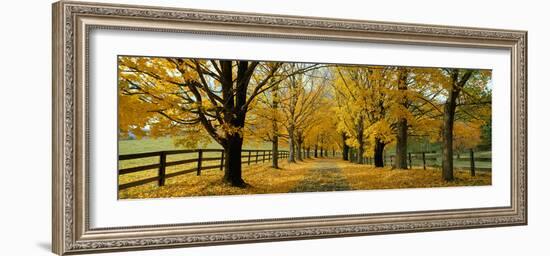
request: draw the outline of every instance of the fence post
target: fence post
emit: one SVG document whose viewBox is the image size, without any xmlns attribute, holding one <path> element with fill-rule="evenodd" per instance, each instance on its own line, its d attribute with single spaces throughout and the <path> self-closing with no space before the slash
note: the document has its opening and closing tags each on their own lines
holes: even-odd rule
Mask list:
<svg viewBox="0 0 550 256">
<path fill-rule="evenodd" d="M 411 168 L 408 168 L 412 170 L 412 159 L 411 152 L 408 153 L 409 161 L 409 167 Z"/>
<path fill-rule="evenodd" d="M 248 165 L 250 165 L 251 157 L 251 151 L 248 151 Z"/>
<path fill-rule="evenodd" d="M 258 162 L 259 151 L 256 151 L 255 160 L 256 165 Z"/>
<path fill-rule="evenodd" d="M 201 175 L 202 159 L 203 154 L 202 149 L 199 149 L 198 151 L 197 168 L 197 176 L 200 176 Z"/>
<path fill-rule="evenodd" d="M 221 154 L 221 159 L 220 166 L 220 170 L 223 170 L 224 164 L 224 152 L 222 149 Z"/>
<path fill-rule="evenodd" d="M 262 151 L 262 163 L 266 162 L 265 161 L 265 151 Z"/>
<path fill-rule="evenodd" d="M 166 172 L 165 173 L 166 165 L 166 156 L 165 152 L 161 152 L 160 155 L 160 164 L 158 172 L 158 186 L 164 186 L 166 177 L 165 178 Z"/>
<path fill-rule="evenodd" d="M 470 166 L 471 176 L 475 176 L 475 164 L 474 153 L 473 149 L 470 149 Z"/>
<path fill-rule="evenodd" d="M 426 170 L 426 163 L 425 152 L 422 152 L 422 157 L 423 165 L 423 169 Z"/>
</svg>

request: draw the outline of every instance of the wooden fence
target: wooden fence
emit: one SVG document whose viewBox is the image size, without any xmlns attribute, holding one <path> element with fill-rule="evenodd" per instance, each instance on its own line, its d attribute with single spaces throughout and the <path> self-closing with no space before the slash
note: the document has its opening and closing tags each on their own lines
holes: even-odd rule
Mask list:
<svg viewBox="0 0 550 256">
<path fill-rule="evenodd" d="M 434 152 L 408 152 L 408 165 L 411 170 L 413 167 L 422 167 L 425 171 L 426 167 L 440 167 L 440 164 L 430 164 L 433 163 L 437 163 L 441 160 L 441 156 L 433 153 Z M 470 170 L 471 175 L 474 176 L 476 171 L 491 171 L 492 168 L 482 167 L 477 167 L 475 162 L 491 162 L 493 158 L 489 157 L 475 157 L 475 154 L 473 150 L 470 150 L 468 158 L 454 159 L 455 161 L 460 160 L 469 160 L 469 167 L 458 167 L 455 164 L 455 169 L 465 169 Z M 393 166 L 394 164 L 395 155 L 384 155 L 384 165 L 388 165 Z M 371 157 L 363 157 L 363 162 L 366 164 L 374 164 L 374 159 Z M 357 160 L 357 154 L 351 154 L 350 156 L 353 162 Z"/>
<path fill-rule="evenodd" d="M 118 189 L 120 190 L 141 185 L 152 182 L 158 182 L 158 186 L 164 186 L 166 179 L 184 174 L 195 173 L 198 177 L 202 171 L 214 169 L 224 170 L 224 151 L 221 149 L 197 149 L 195 150 L 183 150 L 161 151 L 122 155 L 119 155 L 118 160 L 120 161 L 154 157 L 158 157 L 158 162 L 153 164 L 144 165 L 126 168 L 118 170 L 118 176 L 122 175 L 144 171 L 158 169 L 158 175 L 156 176 L 123 184 L 119 184 Z M 272 150 L 242 150 L 241 155 L 242 164 L 250 165 L 272 160 Z M 166 167 L 182 165 L 186 165 L 194 163 L 195 167 L 185 169 L 170 173 L 166 173 Z M 187 159 L 172 161 L 167 161 L 167 156 L 172 155 L 187 155 L 190 154 L 196 154 L 196 158 Z M 279 159 L 287 159 L 289 155 L 288 151 L 278 151 L 278 155 Z M 203 153 L 220 153 L 220 157 L 205 157 Z M 213 162 L 218 162 L 215 164 L 210 164 Z"/>
</svg>

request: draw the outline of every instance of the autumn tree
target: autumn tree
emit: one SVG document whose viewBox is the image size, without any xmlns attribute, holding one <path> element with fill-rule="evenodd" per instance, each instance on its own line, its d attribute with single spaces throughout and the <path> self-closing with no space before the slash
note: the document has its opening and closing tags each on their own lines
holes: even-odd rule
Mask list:
<svg viewBox="0 0 550 256">
<path fill-rule="evenodd" d="M 271 143 L 272 158 L 271 167 L 277 169 L 279 168 L 279 161 L 278 154 L 281 135 L 280 123 L 282 119 L 282 114 L 280 113 L 279 102 L 279 92 L 278 85 L 276 85 L 270 90 L 265 92 L 257 97 L 256 101 L 251 105 L 251 109 L 248 114 L 245 129 L 245 135 L 249 141 L 260 143 L 268 142 Z"/>
<path fill-rule="evenodd" d="M 394 167 L 398 169 L 408 169 L 408 136 L 416 136 L 434 138 L 439 136 L 439 126 L 441 117 L 438 112 L 433 114 L 434 109 L 432 107 L 441 91 L 433 88 L 437 87 L 431 79 L 434 68 L 404 67 L 388 67 L 393 71 L 389 73 L 389 81 L 390 85 L 393 89 L 388 91 L 390 98 L 388 104 L 388 119 L 391 128 L 395 134 L 395 156 Z"/>
<path fill-rule="evenodd" d="M 336 109 L 334 106 L 334 101 L 331 94 L 327 91 L 326 96 L 322 99 L 320 111 L 316 111 L 314 115 L 314 122 L 310 125 L 311 128 L 307 134 L 305 141 L 307 144 L 313 146 L 313 152 L 315 157 L 320 157 L 327 156 L 330 149 L 340 149 L 340 138 L 337 129 L 337 125 L 338 121 L 336 117 Z M 308 150 L 309 146 L 305 149 Z"/>
<path fill-rule="evenodd" d="M 348 138 L 347 132 L 343 131 L 341 132 L 340 132 L 342 140 L 341 138 L 342 157 L 342 160 L 347 161 L 349 160 L 349 156 L 350 148 L 348 144 L 346 142 Z"/>
<path fill-rule="evenodd" d="M 441 130 L 442 152 L 442 175 L 444 180 L 449 181 L 454 180 L 453 163 L 453 150 L 455 149 L 454 142 L 461 138 L 455 136 L 455 122 L 459 120 L 467 127 L 475 126 L 476 134 L 479 132 L 479 128 L 490 115 L 491 89 L 487 86 L 491 78 L 491 72 L 487 70 L 479 70 L 451 68 L 432 69 L 437 72 L 431 79 L 440 83 L 441 88 L 443 100 L 441 100 L 442 110 L 442 126 Z M 472 129 L 468 133 L 473 134 Z M 474 140 L 479 142 L 479 139 Z"/>
<path fill-rule="evenodd" d="M 481 136 L 483 121 L 473 120 L 469 122 L 459 120 L 455 121 L 453 129 L 453 151 L 457 154 L 457 159 L 460 158 L 460 153 L 465 150 L 474 148 L 481 143 Z"/>
<path fill-rule="evenodd" d="M 225 159 L 223 180 L 233 186 L 242 187 L 246 185 L 242 178 L 241 165 L 241 153 L 243 141 L 243 129 L 249 107 L 257 96 L 270 89 L 285 78 L 277 72 L 282 64 L 274 62 L 215 60 L 206 60 L 175 58 L 134 57 L 119 57 L 119 86 L 122 104 L 119 113 L 121 132 L 136 131 L 147 125 L 160 134 L 176 134 L 187 138 L 190 147 L 196 141 L 205 140 L 205 134 L 224 148 Z"/>
<path fill-rule="evenodd" d="M 274 86 L 272 90 L 272 102 L 271 106 L 272 110 L 272 118 L 271 122 L 272 134 L 271 138 L 272 146 L 272 168 L 279 168 L 278 162 L 279 142 L 279 133 L 280 135 L 279 126 L 279 114 L 278 110 L 279 106 L 279 101 L 278 86 Z"/>
<path fill-rule="evenodd" d="M 365 118 L 369 110 L 365 103 L 364 90 L 369 86 L 368 73 L 368 69 L 357 67 L 335 67 L 333 71 L 335 98 L 338 105 L 338 111 L 339 123 L 338 130 L 342 133 L 349 135 L 345 143 L 356 148 L 359 156 L 356 162 L 361 164 L 365 147 L 364 132 Z"/>
<path fill-rule="evenodd" d="M 313 107 L 316 107 L 317 101 L 321 96 L 320 91 L 316 94 L 311 93 L 318 89 L 322 89 L 322 85 L 313 85 L 309 76 L 311 76 L 320 65 L 287 63 L 282 65 L 279 70 L 281 76 L 286 76 L 284 82 L 279 84 L 279 80 L 275 80 L 277 84 L 267 91 L 257 97 L 252 109 L 249 113 L 248 123 L 246 131 L 252 139 L 271 143 L 273 156 L 272 163 L 272 168 L 278 168 L 278 159 L 277 154 L 280 141 L 285 142 L 289 145 L 291 156 L 293 160 L 301 160 L 300 149 L 303 150 L 306 134 L 310 128 L 310 124 L 315 118 L 312 113 Z M 292 127 L 293 133 L 288 132 Z"/>
<path fill-rule="evenodd" d="M 395 163 L 395 167 L 399 169 L 408 169 L 407 153 L 407 149 L 408 133 L 409 123 L 407 117 L 409 105 L 411 104 L 407 94 L 409 75 L 409 69 L 402 67 L 398 67 L 396 71 L 397 81 L 397 94 L 396 92 L 397 100 L 397 106 L 399 115 L 397 116 L 396 127 L 396 144 Z"/>
<path fill-rule="evenodd" d="M 376 167 L 384 167 L 383 154 L 385 146 L 391 142 L 394 138 L 389 116 L 391 114 L 390 107 L 393 103 L 391 83 L 394 78 L 393 73 L 395 69 L 391 67 L 371 66 L 346 66 L 334 68 L 334 88 L 337 101 L 339 105 L 339 115 L 340 119 L 339 126 L 340 132 L 344 131 L 350 136 L 347 140 L 347 144 L 355 148 L 358 156 L 356 162 L 362 164 L 365 155 L 373 155 Z"/>
<path fill-rule="evenodd" d="M 248 116 L 246 129 L 247 135 L 253 140 L 264 142 L 271 142 L 272 160 L 271 167 L 277 169 L 279 168 L 279 160 L 278 156 L 280 139 L 282 135 L 280 127 L 280 123 L 282 122 L 283 118 L 279 105 L 280 98 L 279 93 L 279 80 L 275 80 L 272 88 L 258 96 L 253 104 Z M 285 68 L 284 63 L 281 69 Z"/>
<path fill-rule="evenodd" d="M 282 125 L 285 129 L 287 133 L 289 145 L 289 155 L 288 162 L 294 162 L 302 159 L 303 144 L 307 133 L 311 128 L 312 124 L 316 121 L 314 113 L 320 109 L 321 105 L 321 100 L 324 95 L 326 86 L 322 77 L 316 77 L 321 74 L 318 73 L 319 65 L 303 64 L 296 64 L 292 63 L 287 71 L 296 74 L 287 78 L 280 88 L 280 106 L 282 114 L 284 118 Z"/>
</svg>

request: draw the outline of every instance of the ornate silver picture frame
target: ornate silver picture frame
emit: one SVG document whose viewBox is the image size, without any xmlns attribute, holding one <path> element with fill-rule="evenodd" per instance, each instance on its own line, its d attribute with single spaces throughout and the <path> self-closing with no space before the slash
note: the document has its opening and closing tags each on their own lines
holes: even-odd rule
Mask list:
<svg viewBox="0 0 550 256">
<path fill-rule="evenodd" d="M 351 20 L 198 10 L 61 1 L 53 4 L 53 184 L 53 243 L 53 251 L 60 255 L 81 253 L 226 244 L 398 233 L 521 225 L 527 225 L 527 31 L 458 27 Z M 509 206 L 496 205 L 491 207 L 369 213 L 359 214 L 307 216 L 245 220 L 214 221 L 111 227 L 91 227 L 90 221 L 92 209 L 90 189 L 89 134 L 90 130 L 89 107 L 89 37 L 91 30 L 113 30 L 158 32 L 159 38 L 165 33 L 186 33 L 251 37 L 293 39 L 428 46 L 461 47 L 481 49 L 501 49 L 510 51 L 510 135 L 510 169 Z"/>
</svg>

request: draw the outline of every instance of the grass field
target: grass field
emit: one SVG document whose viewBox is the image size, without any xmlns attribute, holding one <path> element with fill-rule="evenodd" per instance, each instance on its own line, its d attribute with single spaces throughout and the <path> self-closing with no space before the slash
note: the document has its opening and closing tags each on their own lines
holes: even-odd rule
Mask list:
<svg viewBox="0 0 550 256">
<path fill-rule="evenodd" d="M 293 164 L 288 164 L 283 158 L 280 162 L 280 169 L 272 169 L 268 161 L 254 165 L 243 165 L 243 178 L 250 186 L 246 188 L 237 188 L 228 186 L 222 182 L 223 171 L 218 169 L 204 170 L 199 177 L 194 173 L 181 175 L 167 179 L 165 186 L 160 187 L 154 182 L 131 188 L 119 190 L 119 199 L 160 198 L 173 197 L 254 194 L 300 192 L 352 190 L 414 188 L 491 185 L 491 172 L 478 172 L 475 177 L 470 177 L 469 171 L 455 170 L 455 182 L 446 182 L 441 179 L 441 170 L 436 168 L 404 170 L 391 170 L 391 168 L 375 168 L 369 165 L 360 165 L 337 159 L 311 159 Z M 156 139 L 128 140 L 119 142 L 119 154 L 126 154 L 177 149 L 169 138 Z M 149 170 L 129 174 L 119 175 L 119 185 L 151 177 L 157 176 L 158 170 Z M 158 156 L 139 159 L 119 161 L 119 168 L 123 168 L 158 163 Z M 190 168 L 195 168 L 196 163 L 167 167 L 166 172 L 170 173 Z M 167 162 L 178 160 L 196 158 L 196 154 L 168 155 Z M 246 149 L 270 149 L 270 144 L 259 145 L 251 144 L 242 147 Z M 219 157 L 221 152 L 206 152 L 203 157 Z M 211 163 L 205 162 L 202 166 L 217 165 L 220 161 Z M 213 144 L 207 148 L 221 148 Z M 469 166 L 469 162 L 466 158 L 464 162 Z"/>
<path fill-rule="evenodd" d="M 118 144 L 119 148 L 119 154 L 130 154 L 147 152 L 168 150 L 185 149 L 185 148 L 175 146 L 172 139 L 167 137 L 152 139 L 154 138 L 144 138 L 137 140 L 119 140 Z M 271 144 L 267 143 L 249 143 L 245 142 L 242 149 L 271 149 Z M 213 142 L 202 148 L 215 149 L 223 149 L 218 143 Z"/>
</svg>

